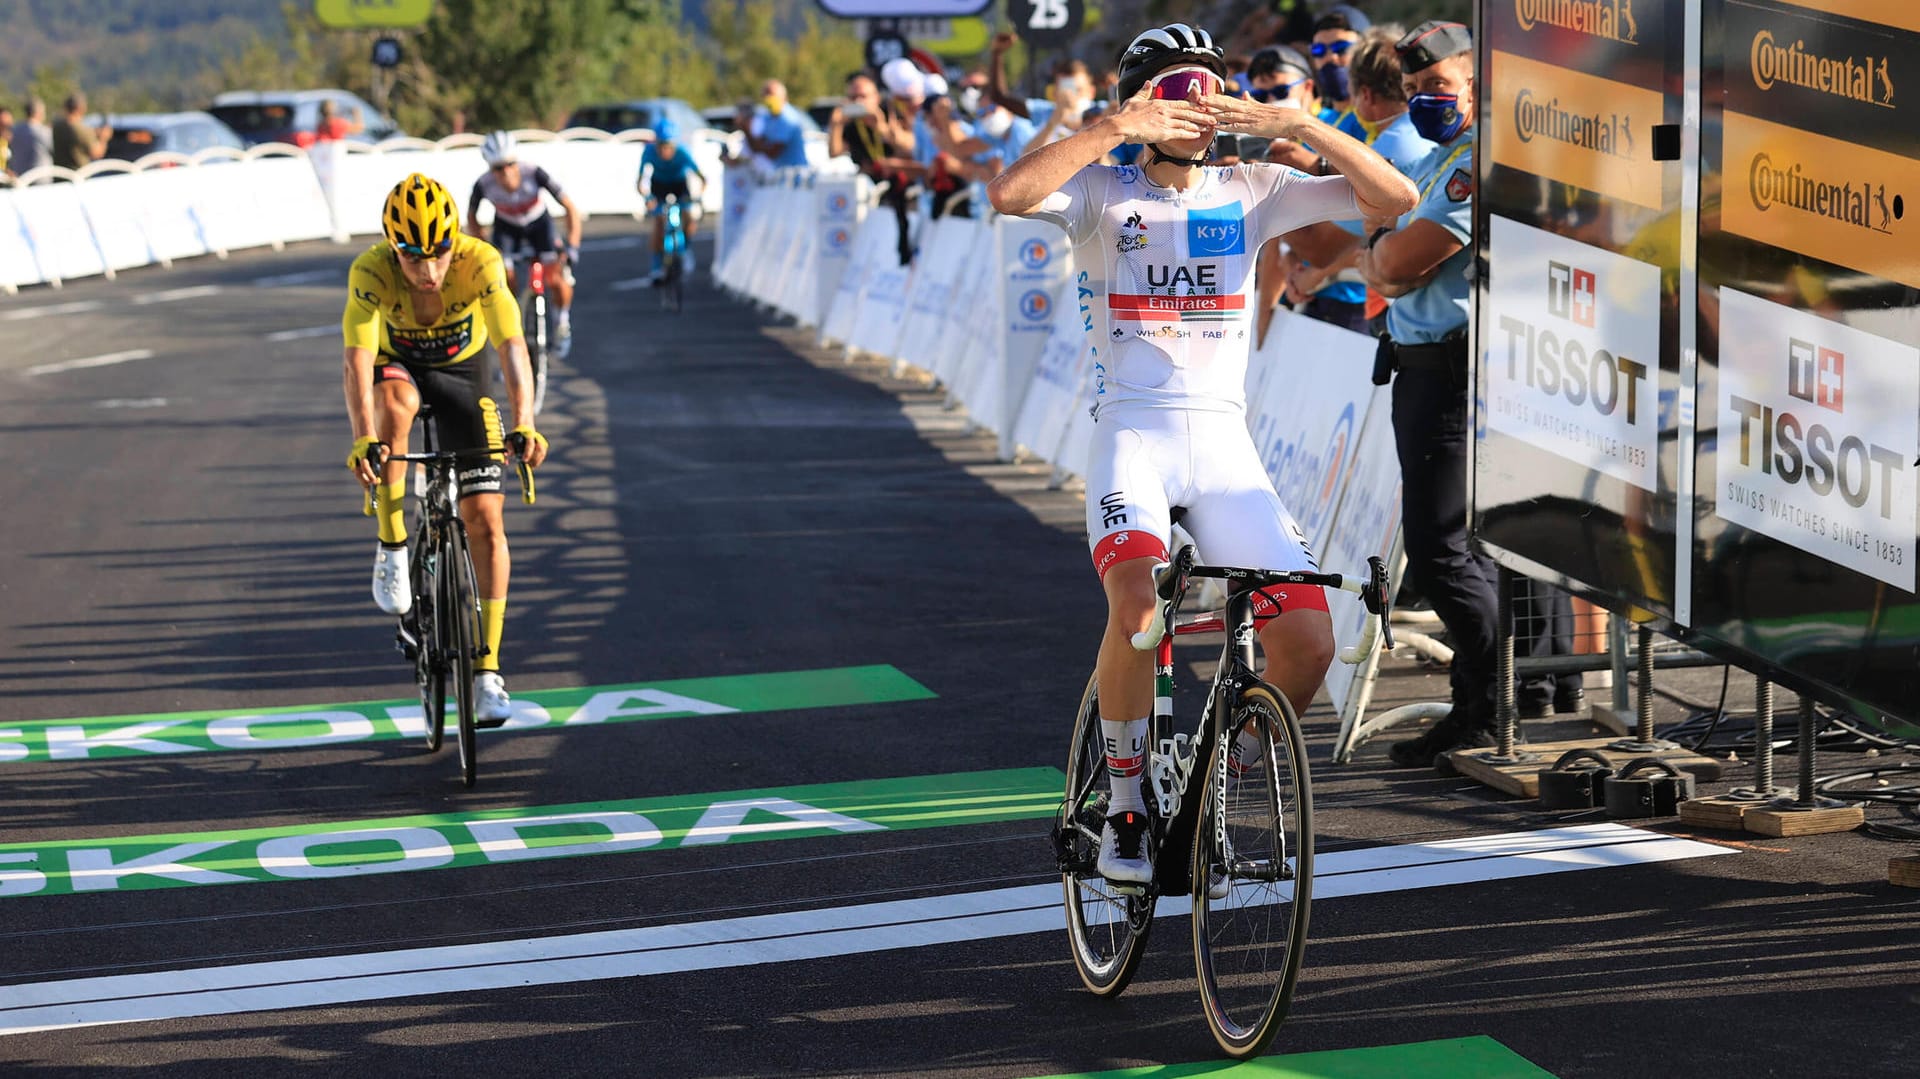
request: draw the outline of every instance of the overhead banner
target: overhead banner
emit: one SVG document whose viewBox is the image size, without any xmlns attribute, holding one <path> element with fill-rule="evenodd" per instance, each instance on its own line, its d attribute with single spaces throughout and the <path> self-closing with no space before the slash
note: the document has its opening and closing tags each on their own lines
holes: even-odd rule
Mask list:
<svg viewBox="0 0 1920 1079">
<path fill-rule="evenodd" d="M 977 15 L 988 7 L 992 0 L 816 0 L 825 13 L 838 17 L 852 19 L 942 19 Z"/>
<path fill-rule="evenodd" d="M 1490 217 L 1491 309 L 1482 346 L 1488 428 L 1650 492 L 1657 488 L 1660 270 L 1656 267 L 1495 215 Z"/>
</svg>

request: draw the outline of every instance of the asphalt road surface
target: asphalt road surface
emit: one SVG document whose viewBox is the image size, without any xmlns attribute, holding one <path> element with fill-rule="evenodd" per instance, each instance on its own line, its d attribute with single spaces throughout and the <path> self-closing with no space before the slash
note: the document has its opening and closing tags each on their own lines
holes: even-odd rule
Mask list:
<svg viewBox="0 0 1920 1079">
<path fill-rule="evenodd" d="M 934 389 L 870 363 L 852 363 L 698 282 L 676 316 L 635 283 L 647 264 L 633 223 L 591 228 L 569 362 L 557 368 L 541 427 L 553 443 L 535 506 L 508 503 L 515 566 L 503 661 L 521 711 L 510 728 L 482 735 L 479 786 L 463 790 L 452 750 L 424 751 L 409 674 L 367 592 L 374 531 L 346 472 L 338 326 L 350 249 L 317 243 L 0 298 L 0 773 L 0 1061 L 13 1074 L 116 1069 L 267 1075 L 349 1067 L 366 1074 L 1045 1076 L 1218 1060 L 1198 1008 L 1184 917 L 1165 919 L 1138 980 L 1115 1002 L 1081 989 L 1065 949 L 1047 833 L 1072 714 L 1103 617 L 1074 490 L 1049 490 L 1044 468 L 1002 463 Z M 1376 743 L 1345 768 L 1325 763 L 1335 724 L 1323 700 L 1310 714 L 1323 882 L 1296 1007 L 1273 1049 L 1302 1075 L 1909 1076 L 1920 971 L 1914 893 L 1887 884 L 1886 859 L 1912 848 L 1853 833 L 1776 841 L 1689 832 L 1671 819 L 1623 834 L 1431 773 L 1391 770 Z M 1379 683 L 1383 705 L 1444 694 L 1443 676 L 1396 660 Z M 1208 649 L 1182 647 L 1182 668 L 1205 668 Z"/>
</svg>

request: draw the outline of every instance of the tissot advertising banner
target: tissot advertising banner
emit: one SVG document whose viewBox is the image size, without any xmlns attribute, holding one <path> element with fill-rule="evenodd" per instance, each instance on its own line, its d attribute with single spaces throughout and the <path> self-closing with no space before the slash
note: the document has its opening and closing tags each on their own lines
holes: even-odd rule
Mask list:
<svg viewBox="0 0 1920 1079">
<path fill-rule="evenodd" d="M 1721 317 L 1717 516 L 1911 593 L 1915 586 L 1916 446 L 1920 444 L 1920 349 L 1724 287 L 1719 291 Z"/>
<path fill-rule="evenodd" d="M 1495 215 L 1491 217 L 1491 308 L 1481 337 L 1487 427 L 1650 492 L 1657 489 L 1660 270 L 1656 267 Z"/>
</svg>

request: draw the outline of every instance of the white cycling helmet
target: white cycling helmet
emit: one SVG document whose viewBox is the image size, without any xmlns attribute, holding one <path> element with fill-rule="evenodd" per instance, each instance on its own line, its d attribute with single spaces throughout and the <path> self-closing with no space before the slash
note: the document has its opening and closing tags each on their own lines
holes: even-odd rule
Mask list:
<svg viewBox="0 0 1920 1079">
<path fill-rule="evenodd" d="M 490 133 L 483 142 L 480 149 L 483 160 L 492 168 L 517 161 L 517 140 L 511 132 L 502 130 Z"/>
</svg>

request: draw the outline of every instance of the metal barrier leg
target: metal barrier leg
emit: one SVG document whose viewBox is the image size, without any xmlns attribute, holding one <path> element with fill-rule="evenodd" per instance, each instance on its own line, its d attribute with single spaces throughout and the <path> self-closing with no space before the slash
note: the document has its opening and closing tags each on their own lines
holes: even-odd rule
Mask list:
<svg viewBox="0 0 1920 1079">
<path fill-rule="evenodd" d="M 1819 797 L 1815 792 L 1816 760 L 1814 703 L 1811 697 L 1803 694 L 1800 701 L 1800 724 L 1797 741 L 1799 782 L 1797 795 L 1792 797 L 1783 795 L 1775 799 L 1769 806 L 1776 811 L 1807 812 L 1819 809 L 1846 808 L 1852 804 L 1839 800 Z"/>
<path fill-rule="evenodd" d="M 1496 656 L 1496 727 L 1497 743 L 1493 755 L 1483 758 L 1484 762 L 1493 764 L 1518 763 L 1534 759 L 1536 754 L 1516 752 L 1517 723 L 1514 626 L 1513 573 L 1503 565 L 1497 568 L 1497 610 L 1498 644 Z"/>
<path fill-rule="evenodd" d="M 1743 801 L 1769 801 L 1784 796 L 1785 792 L 1774 786 L 1773 752 L 1775 704 L 1773 684 L 1763 675 L 1757 675 L 1756 682 L 1755 747 L 1754 752 L 1755 776 L 1753 787 L 1734 788 L 1726 797 Z"/>
<path fill-rule="evenodd" d="M 1628 644 L 1625 619 L 1615 613 L 1608 620 L 1608 649 L 1612 682 L 1611 691 L 1611 706 L 1615 712 L 1624 715 L 1630 707 L 1628 696 L 1627 658 Z"/>
<path fill-rule="evenodd" d="M 1640 626 L 1637 633 L 1638 655 L 1638 684 L 1636 692 L 1637 724 L 1634 736 L 1611 742 L 1607 748 L 1620 752 L 1653 753 L 1680 748 L 1676 743 L 1658 739 L 1655 734 L 1653 711 L 1653 679 L 1654 661 L 1652 649 L 1653 632 L 1649 627 Z"/>
</svg>

